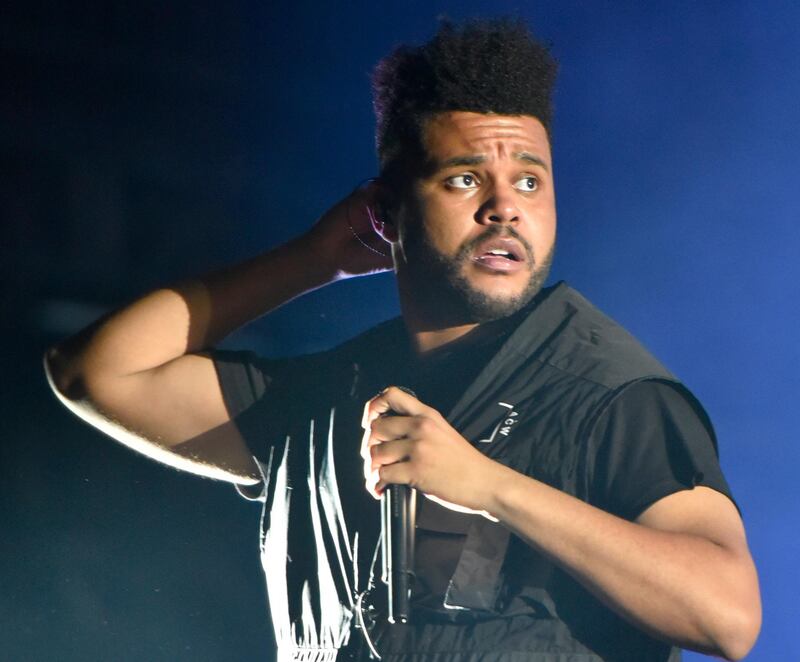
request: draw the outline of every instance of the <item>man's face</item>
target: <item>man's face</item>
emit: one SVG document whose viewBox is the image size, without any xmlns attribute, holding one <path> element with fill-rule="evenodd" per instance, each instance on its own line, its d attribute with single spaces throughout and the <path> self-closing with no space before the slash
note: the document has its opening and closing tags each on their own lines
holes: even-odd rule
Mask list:
<svg viewBox="0 0 800 662">
<path fill-rule="evenodd" d="M 483 322 L 512 315 L 532 299 L 547 277 L 555 242 L 556 214 L 550 150 L 546 130 L 538 120 L 529 116 L 504 116 L 459 111 L 439 114 L 427 121 L 422 137 L 427 160 L 423 173 L 414 180 L 407 204 L 402 204 L 395 252 L 398 277 L 412 299 L 457 323 Z"/>
</svg>

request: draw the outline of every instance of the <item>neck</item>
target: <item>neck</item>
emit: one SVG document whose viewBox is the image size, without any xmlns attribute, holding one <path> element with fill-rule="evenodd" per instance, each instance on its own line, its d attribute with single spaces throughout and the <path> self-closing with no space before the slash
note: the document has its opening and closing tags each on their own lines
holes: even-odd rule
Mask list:
<svg viewBox="0 0 800 662">
<path fill-rule="evenodd" d="M 438 348 L 456 341 L 477 330 L 479 325 L 474 324 L 438 329 L 422 329 L 416 328 L 406 320 L 406 327 L 413 347 L 417 355 L 420 356 Z"/>
<path fill-rule="evenodd" d="M 433 301 L 424 301 L 425 297 L 416 296 L 411 292 L 404 278 L 398 278 L 398 287 L 399 301 L 403 319 L 410 343 L 416 355 L 420 356 L 455 341 L 464 336 L 477 327 L 477 323 L 456 320 L 446 310 L 447 306 L 436 306 Z"/>
<path fill-rule="evenodd" d="M 445 306 L 431 307 L 420 304 L 419 300 L 404 295 L 401 287 L 400 292 L 400 305 L 403 319 L 411 346 L 416 356 L 421 357 L 439 348 L 452 344 L 469 343 L 480 340 L 494 333 L 499 325 L 503 325 L 504 319 L 484 323 L 466 322 L 448 315 Z"/>
</svg>

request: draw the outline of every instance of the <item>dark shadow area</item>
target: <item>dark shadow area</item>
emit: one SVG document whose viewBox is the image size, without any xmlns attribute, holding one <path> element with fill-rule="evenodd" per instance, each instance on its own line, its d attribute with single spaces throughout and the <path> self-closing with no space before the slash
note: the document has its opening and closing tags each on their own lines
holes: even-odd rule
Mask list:
<svg viewBox="0 0 800 662">
<path fill-rule="evenodd" d="M 161 7 L 158 3 L 68 6 L 15 2 L 4 9 L 0 37 L 0 172 L 0 213 L 3 217 L 0 253 L 0 368 L 3 376 L 0 401 L 0 520 L 3 524 L 0 558 L 0 658 L 11 660 L 218 660 L 263 659 L 273 645 L 258 554 L 258 507 L 239 498 L 231 486 L 178 473 L 137 456 L 88 427 L 61 407 L 48 389 L 40 361 L 45 348 L 146 289 L 214 267 L 247 250 L 237 229 L 245 221 L 248 153 L 242 138 L 249 110 L 243 100 L 252 82 L 245 61 L 248 39 L 244 8 L 231 5 Z"/>
<path fill-rule="evenodd" d="M 16 660 L 70 660 L 101 659 L 128 660 L 214 660 L 259 658 L 271 647 L 271 635 L 265 617 L 265 599 L 258 555 L 258 507 L 241 501 L 231 486 L 184 475 L 134 455 L 63 411 L 46 386 L 43 375 L 35 370 L 42 346 L 32 338 L 23 344 L 16 342 L 13 356 L 4 356 L 2 369 L 6 385 L 13 384 L 13 395 L 3 395 L 0 483 L 3 530 L 0 619 L 3 623 L 3 657 Z"/>
</svg>

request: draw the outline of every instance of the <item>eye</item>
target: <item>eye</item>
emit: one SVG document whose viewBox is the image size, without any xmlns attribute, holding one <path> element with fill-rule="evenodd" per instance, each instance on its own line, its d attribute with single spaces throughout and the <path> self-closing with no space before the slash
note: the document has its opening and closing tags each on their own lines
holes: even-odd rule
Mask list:
<svg viewBox="0 0 800 662">
<path fill-rule="evenodd" d="M 514 183 L 514 187 L 519 190 L 529 192 L 537 190 L 539 185 L 539 180 L 534 176 L 527 175 L 521 178 Z"/>
<path fill-rule="evenodd" d="M 449 177 L 445 181 L 446 185 L 451 188 L 460 189 L 472 189 L 477 187 L 477 178 L 471 174 L 461 174 Z"/>
</svg>

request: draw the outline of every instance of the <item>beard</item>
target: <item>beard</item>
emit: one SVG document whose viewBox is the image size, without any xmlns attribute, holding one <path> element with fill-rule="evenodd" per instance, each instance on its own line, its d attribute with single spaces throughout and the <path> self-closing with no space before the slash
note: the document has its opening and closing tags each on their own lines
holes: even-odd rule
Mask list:
<svg viewBox="0 0 800 662">
<path fill-rule="evenodd" d="M 554 247 L 540 260 L 535 259 L 531 245 L 521 237 L 514 228 L 493 225 L 478 236 L 464 243 L 453 257 L 441 254 L 432 244 L 421 223 L 409 224 L 404 239 L 404 251 L 408 276 L 415 299 L 424 301 L 426 308 L 445 324 L 459 324 L 484 323 L 508 317 L 525 307 L 539 292 L 548 276 L 554 252 Z M 508 296 L 493 295 L 474 286 L 465 275 L 475 249 L 482 241 L 501 236 L 514 238 L 524 247 L 530 276 L 527 284 L 519 294 Z"/>
</svg>

